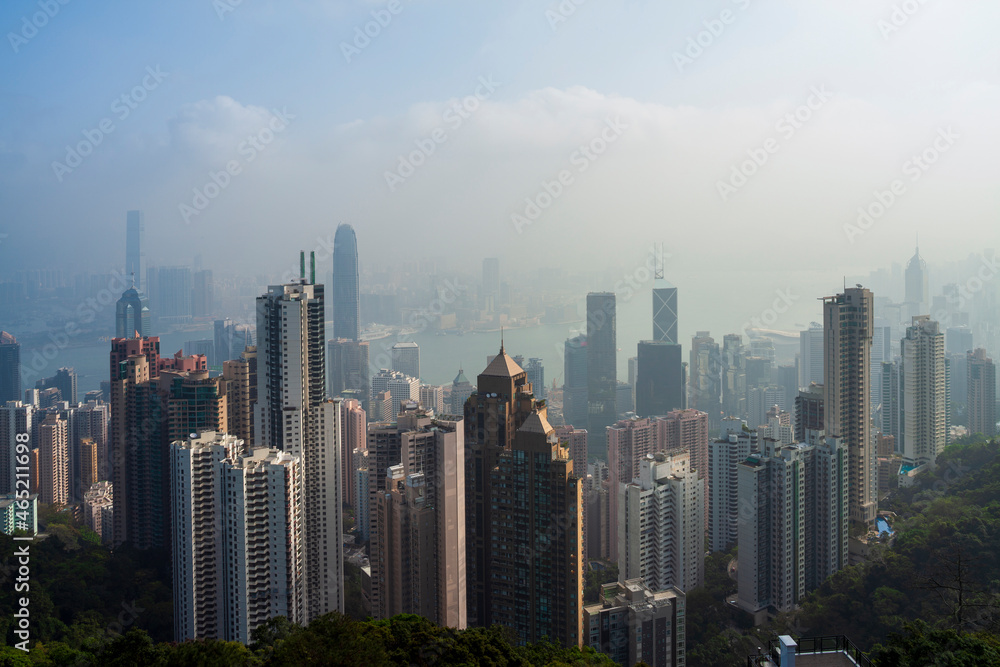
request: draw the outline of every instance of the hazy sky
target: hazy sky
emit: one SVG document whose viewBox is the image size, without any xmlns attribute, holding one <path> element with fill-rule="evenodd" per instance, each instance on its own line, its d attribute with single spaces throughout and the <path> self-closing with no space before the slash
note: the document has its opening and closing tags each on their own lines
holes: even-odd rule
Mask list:
<svg viewBox="0 0 1000 667">
<path fill-rule="evenodd" d="M 207 263 L 230 270 L 247 261 L 277 269 L 348 221 L 357 228 L 362 263 L 417 253 L 466 261 L 475 272 L 483 256 L 500 255 L 508 266 L 627 263 L 653 241 L 665 241 L 672 256 L 668 277 L 708 271 L 814 272 L 825 280 L 907 259 L 917 232 L 929 261 L 949 261 L 998 244 L 1000 116 L 1000 6 L 995 1 L 887 0 L 657 2 L 641 0 L 566 0 L 555 2 L 217 0 L 103 3 L 8 0 L 0 10 L 0 191 L 0 262 L 5 267 L 58 261 L 93 269 L 123 264 L 125 210 L 144 209 L 151 263 L 188 263 L 200 247 Z M 877 190 L 889 209 L 865 229 L 856 227 L 859 207 L 878 206 Z M 927 151 L 935 163 L 918 166 L 910 159 Z M 762 292 L 784 287 L 782 279 L 768 278 Z M 548 205 L 536 217 L 525 199 Z M 730 180 L 741 164 L 749 178 Z"/>
</svg>

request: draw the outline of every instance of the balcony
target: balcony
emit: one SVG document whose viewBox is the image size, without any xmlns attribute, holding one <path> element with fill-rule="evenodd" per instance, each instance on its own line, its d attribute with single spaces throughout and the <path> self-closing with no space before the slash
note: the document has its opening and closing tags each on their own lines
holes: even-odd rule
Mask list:
<svg viewBox="0 0 1000 667">
<path fill-rule="evenodd" d="M 747 656 L 747 667 L 873 667 L 870 661 L 845 635 L 804 638 L 797 642 L 787 635 L 771 640 L 767 649 L 762 654 Z"/>
</svg>

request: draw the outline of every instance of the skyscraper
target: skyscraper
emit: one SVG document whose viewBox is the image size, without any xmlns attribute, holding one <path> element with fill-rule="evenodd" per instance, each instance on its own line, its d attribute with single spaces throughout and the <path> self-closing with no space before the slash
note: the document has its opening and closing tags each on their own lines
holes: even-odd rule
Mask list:
<svg viewBox="0 0 1000 667">
<path fill-rule="evenodd" d="M 690 386 L 688 406 L 708 414 L 710 427 L 717 428 L 721 420 L 721 356 L 719 347 L 707 331 L 699 331 L 692 339 L 690 354 L 689 379 Z M 751 380 L 748 373 L 747 384 L 749 389 Z"/>
<path fill-rule="evenodd" d="M 852 521 L 870 524 L 875 520 L 876 504 L 875 452 L 872 441 L 870 409 L 870 360 L 873 320 L 873 297 L 870 290 L 859 287 L 846 289 L 843 294 L 823 298 L 824 316 L 824 414 L 826 436 L 843 438 L 849 451 L 850 515 Z"/>
<path fill-rule="evenodd" d="M 919 247 L 916 247 L 914 255 L 907 264 L 905 272 L 905 302 L 909 306 L 911 315 L 917 316 L 929 306 L 930 296 L 928 288 L 928 276 L 926 262 L 919 256 Z"/>
<path fill-rule="evenodd" d="M 484 258 L 482 266 L 482 304 L 484 310 L 491 313 L 497 311 L 500 306 L 500 271 L 498 258 Z"/>
<path fill-rule="evenodd" d="M 21 401 L 22 395 L 20 352 L 20 345 L 12 334 L 5 331 L 0 331 L 0 407 L 10 401 Z"/>
<path fill-rule="evenodd" d="M 752 454 L 757 452 L 758 435 L 756 431 L 742 428 L 745 423 L 740 420 L 730 420 L 737 423 L 737 429 L 727 429 L 728 419 L 723 421 L 723 431 L 721 437 L 709 444 L 709 495 L 708 499 L 709 547 L 711 552 L 727 551 L 738 542 L 739 505 L 738 500 L 738 465 L 744 461 Z"/>
<path fill-rule="evenodd" d="M 599 292 L 587 294 L 587 334 L 588 430 L 591 450 L 599 456 L 605 450 L 607 441 L 606 428 L 614 423 L 617 417 L 617 348 L 616 325 L 616 301 L 614 292 Z"/>
<path fill-rule="evenodd" d="M 979 433 L 991 438 L 997 434 L 996 391 L 996 366 L 983 348 L 979 348 L 968 352 L 968 391 L 969 431 L 974 434 Z"/>
<path fill-rule="evenodd" d="M 411 377 L 420 379 L 420 357 L 418 344 L 414 342 L 396 342 L 391 349 L 392 366 L 392 370 L 401 372 Z"/>
<path fill-rule="evenodd" d="M 721 406 L 724 417 L 743 417 L 747 410 L 747 381 L 745 353 L 741 334 L 728 334 L 724 336 L 721 357 L 721 365 L 720 372 L 722 385 L 721 394 Z"/>
<path fill-rule="evenodd" d="M 675 344 L 679 344 L 678 331 L 678 307 L 677 300 L 678 292 L 676 287 L 671 284 L 660 275 L 655 280 L 652 291 L 653 323 L 653 340 Z"/>
<path fill-rule="evenodd" d="M 343 556 L 342 539 L 341 443 L 342 433 L 340 400 L 325 400 L 326 378 L 324 305 L 324 285 L 315 283 L 315 260 L 311 255 L 309 277 L 307 281 L 305 253 L 300 254 L 300 281 L 290 284 L 270 286 L 267 294 L 257 298 L 257 387 L 257 403 L 255 413 L 255 437 L 259 446 L 281 450 L 301 458 L 303 486 L 301 516 L 304 526 L 303 533 L 305 597 L 305 623 L 323 614 L 344 609 L 342 560 Z"/>
<path fill-rule="evenodd" d="M 450 401 L 449 405 L 451 414 L 464 414 L 464 407 L 467 400 L 474 392 L 475 390 L 464 374 L 464 370 L 460 368 L 459 372 L 454 379 L 451 388 Z"/>
<path fill-rule="evenodd" d="M 16 484 L 17 476 L 16 450 L 18 434 L 31 434 L 33 430 L 33 420 L 35 411 L 33 406 L 17 401 L 9 401 L 0 405 L 0 495 L 16 493 L 18 489 Z"/>
<path fill-rule="evenodd" d="M 464 404 L 464 414 L 466 454 L 466 527 L 468 594 L 468 624 L 487 627 L 493 624 L 493 573 L 495 549 L 491 516 L 494 511 L 493 474 L 502 452 L 510 450 L 517 432 L 534 409 L 532 388 L 524 372 L 504 350 L 501 344 L 500 352 L 478 377 L 476 390 Z"/>
<path fill-rule="evenodd" d="M 618 547 L 619 582 L 641 577 L 652 590 L 662 590 L 674 586 L 686 592 L 703 583 L 704 569 L 705 486 L 689 466 L 690 456 L 686 450 L 669 454 L 661 452 L 647 456 L 641 461 L 638 477 L 630 483 L 619 486 Z"/>
<path fill-rule="evenodd" d="M 67 422 L 55 413 L 49 413 L 39 427 L 39 501 L 48 504 L 67 504 L 70 498 L 69 440 Z"/>
<path fill-rule="evenodd" d="M 588 428 L 588 416 L 587 343 L 585 335 L 581 334 L 565 341 L 564 350 L 563 414 L 565 423 L 580 428 Z"/>
<path fill-rule="evenodd" d="M 680 345 L 665 341 L 640 341 L 638 344 L 635 394 L 636 398 L 635 412 L 638 416 L 645 417 L 664 415 L 673 410 L 685 408 L 682 354 Z"/>
<path fill-rule="evenodd" d="M 441 625 L 461 629 L 467 626 L 465 471 L 464 426 L 461 421 L 434 419 L 426 410 L 406 410 L 399 415 L 395 429 L 379 427 L 384 437 L 376 438 L 376 445 L 399 453 L 386 459 L 391 465 L 382 473 L 387 479 L 379 485 L 385 490 L 375 495 L 375 521 L 371 547 L 373 616 L 386 618 L 402 613 L 418 614 Z"/>
<path fill-rule="evenodd" d="M 77 397 L 77 374 L 73 368 L 62 367 L 57 370 L 56 374 L 51 377 L 42 379 L 36 382 L 36 389 L 45 389 L 54 387 L 59 389 L 62 400 L 68 402 L 71 406 L 75 406 L 78 402 Z"/>
<path fill-rule="evenodd" d="M 392 405 L 388 420 L 394 420 L 404 402 L 409 401 L 419 402 L 419 380 L 400 372 L 382 369 L 371 379 L 373 395 L 378 395 L 386 391 L 390 393 Z"/>
<path fill-rule="evenodd" d="M 143 249 L 145 232 L 144 213 L 139 210 L 131 210 L 127 212 L 126 225 L 126 254 L 125 275 L 134 277 L 134 284 L 137 289 L 142 289 L 143 263 L 144 253 Z"/>
<path fill-rule="evenodd" d="M 175 640 L 216 639 L 248 643 L 254 630 L 269 619 L 280 615 L 295 623 L 306 623 L 306 587 L 301 511 L 303 487 L 300 458 L 279 450 L 262 448 L 243 455 L 243 443 L 233 436 L 207 431 L 170 446 L 170 473 L 173 514 L 173 564 Z"/>
<path fill-rule="evenodd" d="M 546 390 L 544 368 L 541 358 L 529 358 L 527 364 L 523 367 L 527 375 L 528 382 L 532 384 L 533 389 L 536 399 L 543 400 L 546 398 Z"/>
<path fill-rule="evenodd" d="M 355 341 L 360 341 L 360 296 L 357 239 L 353 227 L 348 224 L 340 224 L 335 232 L 333 258 L 333 273 L 331 286 L 333 306 L 333 337 Z"/>
<path fill-rule="evenodd" d="M 544 408 L 535 408 L 516 432 L 511 448 L 500 452 L 495 468 L 490 471 L 492 508 L 488 514 L 491 525 L 490 555 L 492 560 L 490 593 L 491 621 L 512 629 L 519 644 L 539 642 L 544 637 L 562 646 L 580 646 L 582 642 L 583 563 L 581 480 L 575 475 L 568 450 L 561 446 L 552 426 L 548 423 Z"/>
<path fill-rule="evenodd" d="M 940 330 L 937 322 L 925 315 L 914 317 L 901 343 L 902 367 L 901 374 L 903 402 L 902 437 L 902 454 L 904 463 L 914 467 L 927 463 L 933 463 L 947 443 L 947 419 L 948 403 L 944 347 L 944 335 Z"/>
<path fill-rule="evenodd" d="M 628 666 L 640 663 L 658 667 L 686 665 L 686 596 L 678 587 L 660 591 L 651 590 L 640 578 L 603 586 L 599 603 L 585 607 L 583 626 L 585 643 L 599 652 L 606 654 L 619 665 Z"/>
<path fill-rule="evenodd" d="M 824 332 L 823 326 L 818 323 L 813 322 L 808 329 L 800 332 L 800 341 L 798 379 L 798 388 L 804 388 L 809 387 L 811 383 L 823 385 L 823 374 L 824 354 L 823 350 Z"/>
<path fill-rule="evenodd" d="M 738 524 L 738 539 L 740 558 L 738 573 L 738 601 L 741 608 L 753 615 L 767 609 L 777 612 L 791 611 L 806 593 L 805 506 L 805 454 L 800 446 L 776 447 L 774 442 L 761 443 L 762 454 L 749 457 L 738 466 L 738 494 L 740 510 Z"/>
<path fill-rule="evenodd" d="M 336 338 L 328 341 L 330 364 L 329 395 L 334 397 L 348 395 L 363 401 L 363 407 L 371 395 L 370 380 L 370 350 L 368 341 L 356 341 L 343 338 Z"/>
<path fill-rule="evenodd" d="M 116 304 L 116 338 L 125 338 L 149 336 L 151 332 L 150 317 L 150 312 L 147 299 L 133 286 L 124 292 Z"/>
<path fill-rule="evenodd" d="M 239 359 L 245 348 L 255 344 L 252 325 L 244 324 L 237 324 L 228 318 L 214 321 L 214 351 L 215 359 L 210 361 L 211 365 L 221 366 L 225 361 Z"/>
</svg>

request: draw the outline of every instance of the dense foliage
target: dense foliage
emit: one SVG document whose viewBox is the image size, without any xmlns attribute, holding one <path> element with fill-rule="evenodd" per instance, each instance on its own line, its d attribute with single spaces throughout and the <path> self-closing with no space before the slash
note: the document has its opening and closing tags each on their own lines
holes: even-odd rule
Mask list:
<svg viewBox="0 0 1000 667">
<path fill-rule="evenodd" d="M 891 547 L 877 547 L 873 560 L 838 572 L 806 599 L 801 611 L 782 620 L 785 626 L 804 634 L 845 634 L 861 647 L 887 641 L 890 633 L 903 634 L 908 624 L 921 619 L 934 629 L 947 629 L 962 633 L 997 630 L 1000 619 L 1000 486 L 1000 441 L 987 442 L 981 438 L 951 445 L 939 458 L 935 471 L 920 475 L 918 484 L 891 495 L 888 505 L 898 516 L 895 528 L 899 535 Z"/>
<path fill-rule="evenodd" d="M 346 667 L 489 665 L 496 667 L 525 667 L 539 665 L 549 667 L 611 667 L 615 663 L 589 649 L 563 648 L 544 642 L 523 647 L 514 646 L 505 630 L 498 626 L 460 631 L 436 626 L 420 616 L 402 615 L 383 621 L 355 621 L 336 612 L 317 619 L 306 628 L 298 627 L 279 617 L 258 628 L 249 647 L 236 642 L 206 641 L 155 644 L 142 629 L 133 628 L 93 654 L 72 651 L 62 644 L 35 647 L 28 655 L 7 646 L 0 650 L 0 666 L 22 667 L 103 665 L 112 667 L 173 666 L 277 667 L 309 665 L 342 665 Z"/>
</svg>

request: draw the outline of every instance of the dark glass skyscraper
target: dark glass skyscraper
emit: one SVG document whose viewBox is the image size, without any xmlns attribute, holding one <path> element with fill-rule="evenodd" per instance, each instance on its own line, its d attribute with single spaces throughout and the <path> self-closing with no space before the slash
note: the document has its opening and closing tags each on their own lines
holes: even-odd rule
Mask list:
<svg viewBox="0 0 1000 667">
<path fill-rule="evenodd" d="M 563 410 L 565 423 L 580 429 L 588 428 L 587 409 L 588 390 L 587 373 L 587 345 L 586 336 L 581 334 L 565 341 L 564 365 Z"/>
<path fill-rule="evenodd" d="M 667 414 L 673 410 L 685 408 L 684 384 L 681 346 L 665 341 L 639 341 L 637 355 L 636 414 L 641 417 L 649 417 Z"/>
<path fill-rule="evenodd" d="M 599 457 L 604 454 L 606 447 L 606 427 L 614 424 L 617 418 L 617 384 L 616 305 L 615 294 L 611 292 L 596 292 L 587 294 L 587 367 L 588 389 L 588 445 L 591 454 Z"/>
<path fill-rule="evenodd" d="M 12 334 L 5 331 L 0 331 L 0 405 L 4 405 L 8 401 L 22 400 L 21 390 L 20 345 Z"/>
<path fill-rule="evenodd" d="M 652 292 L 653 304 L 653 340 L 679 344 L 678 335 L 677 288 L 659 276 L 655 281 Z"/>
<path fill-rule="evenodd" d="M 355 341 L 360 341 L 360 307 L 358 257 L 356 236 L 353 227 L 348 224 L 340 224 L 337 229 L 334 237 L 332 290 L 333 312 L 333 337 Z"/>
</svg>

